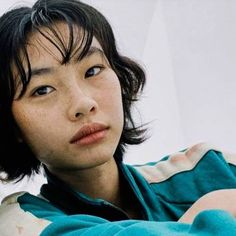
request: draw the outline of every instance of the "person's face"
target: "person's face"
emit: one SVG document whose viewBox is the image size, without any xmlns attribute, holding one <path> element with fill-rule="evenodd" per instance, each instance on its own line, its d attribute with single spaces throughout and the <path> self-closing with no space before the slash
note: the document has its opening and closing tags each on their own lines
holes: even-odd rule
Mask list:
<svg viewBox="0 0 236 236">
<path fill-rule="evenodd" d="M 102 48 L 94 37 L 89 53 L 80 61 L 76 60 L 76 57 L 72 58 L 68 64 L 61 65 L 61 55 L 58 49 L 53 45 L 39 33 L 35 33 L 30 37 L 27 49 L 32 70 L 32 78 L 23 97 L 19 99 L 14 99 L 12 106 L 12 112 L 20 131 L 22 140 L 27 143 L 34 153 L 36 157 L 50 169 L 71 170 L 79 170 L 94 167 L 106 162 L 112 158 L 117 147 L 123 127 L 123 112 L 120 83 L 117 76 L 110 66 L 102 52 Z M 67 46 L 68 40 L 68 28 L 63 24 L 59 24 L 58 26 Z M 91 134 L 81 139 L 79 137 L 73 142 L 72 140 L 78 131 L 80 136 L 81 135 L 87 135 L 89 131 Z M 87 125 L 90 127 L 79 133 L 79 130 Z M 20 92 L 20 85 L 15 95 Z M 95 132 L 98 127 L 99 132 Z"/>
</svg>

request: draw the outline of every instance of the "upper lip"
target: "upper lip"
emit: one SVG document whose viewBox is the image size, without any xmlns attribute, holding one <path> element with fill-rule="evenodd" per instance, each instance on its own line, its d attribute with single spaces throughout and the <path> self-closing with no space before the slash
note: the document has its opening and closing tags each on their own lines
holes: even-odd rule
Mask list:
<svg viewBox="0 0 236 236">
<path fill-rule="evenodd" d="M 89 123 L 91 124 L 87 124 L 80 128 L 76 134 L 71 138 L 70 143 L 74 143 L 78 141 L 84 137 L 97 132 L 104 130 L 108 128 L 109 127 L 105 125 L 100 123 Z"/>
</svg>

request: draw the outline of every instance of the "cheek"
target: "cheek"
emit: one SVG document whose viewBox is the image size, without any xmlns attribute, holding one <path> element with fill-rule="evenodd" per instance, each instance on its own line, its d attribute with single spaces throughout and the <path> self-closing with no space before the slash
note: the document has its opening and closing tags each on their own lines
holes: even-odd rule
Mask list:
<svg viewBox="0 0 236 236">
<path fill-rule="evenodd" d="M 20 104 L 14 103 L 13 104 L 12 109 L 13 115 L 18 126 L 20 131 L 21 138 L 27 142 L 29 146 L 33 147 L 35 143 L 39 142 L 39 143 L 43 140 L 47 140 L 48 134 L 43 131 L 51 130 L 50 127 L 47 127 L 48 121 L 48 116 L 43 114 L 39 111 L 37 110 L 33 110 L 26 106 L 21 106 Z"/>
<path fill-rule="evenodd" d="M 24 108 L 19 102 L 15 101 L 14 101 L 12 106 L 12 110 L 13 116 L 18 126 L 21 131 L 22 135 L 24 136 L 24 135 L 27 131 L 29 128 L 31 124 L 31 120 L 29 116 L 29 114 L 33 114 L 31 112 L 24 109 Z"/>
<path fill-rule="evenodd" d="M 120 139 L 120 136 L 123 130 L 124 120 L 123 108 L 122 104 L 122 100 L 120 92 L 116 94 L 114 92 L 110 94 L 110 99 L 107 99 L 107 106 L 109 110 L 106 111 L 107 114 L 109 114 L 109 119 L 111 120 L 112 124 L 118 138 L 119 137 Z"/>
<path fill-rule="evenodd" d="M 54 150 L 59 147 L 56 146 L 62 147 L 61 143 L 57 144 L 57 142 L 52 142 L 52 140 L 58 140 L 55 138 L 59 136 L 55 127 L 49 126 L 50 122 L 50 118 L 48 115 L 44 116 L 41 113 L 37 112 L 32 112 L 31 110 L 31 115 L 27 115 L 21 113 L 21 115 L 17 117 L 17 123 L 20 129 L 20 134 L 22 139 L 29 147 L 35 155 L 40 161 L 44 161 L 44 157 L 48 157 L 53 156 Z M 26 113 L 30 114 L 30 112 Z"/>
<path fill-rule="evenodd" d="M 110 85 L 105 91 L 106 91 L 101 97 L 101 108 L 102 106 L 105 110 L 106 108 L 106 113 L 110 115 L 114 120 L 123 120 L 123 107 L 122 102 L 121 89 L 120 84 L 118 78 L 115 78 Z"/>
</svg>

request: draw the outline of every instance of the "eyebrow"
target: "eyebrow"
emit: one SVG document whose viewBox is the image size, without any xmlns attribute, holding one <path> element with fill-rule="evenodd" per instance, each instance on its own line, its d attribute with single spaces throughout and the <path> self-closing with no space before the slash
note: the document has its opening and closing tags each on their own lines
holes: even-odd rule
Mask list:
<svg viewBox="0 0 236 236">
<path fill-rule="evenodd" d="M 97 47 L 91 46 L 93 47 L 90 47 L 88 51 L 82 59 L 83 60 L 85 58 L 89 57 L 94 54 L 98 54 L 103 57 L 105 57 L 105 55 L 102 49 L 101 49 Z"/>
<path fill-rule="evenodd" d="M 35 68 L 31 70 L 31 77 L 35 76 L 39 76 L 52 73 L 54 69 L 55 68 L 50 67 L 47 67 L 43 68 Z"/>
<path fill-rule="evenodd" d="M 55 71 L 55 68 L 53 67 L 44 67 L 42 68 L 32 68 L 31 71 L 31 78 L 33 77 L 40 76 L 44 75 L 51 74 Z M 88 58 L 95 54 L 99 54 L 100 56 L 105 57 L 105 55 L 102 49 L 101 49 L 97 47 L 91 46 L 93 47 L 90 47 L 88 51 L 85 55 L 80 61 L 81 61 L 86 58 Z"/>
</svg>

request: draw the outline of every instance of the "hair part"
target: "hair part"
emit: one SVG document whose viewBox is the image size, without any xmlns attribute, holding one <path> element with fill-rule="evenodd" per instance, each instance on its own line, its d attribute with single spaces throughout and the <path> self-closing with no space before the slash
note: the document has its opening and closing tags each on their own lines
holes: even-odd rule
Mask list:
<svg viewBox="0 0 236 236">
<path fill-rule="evenodd" d="M 5 180 L 21 180 L 24 176 L 28 176 L 39 172 L 41 163 L 36 158 L 28 146 L 23 142 L 19 142 L 17 134 L 18 127 L 13 117 L 11 107 L 15 95 L 16 85 L 14 68 L 22 84 L 22 89 L 20 93 L 19 98 L 25 93 L 28 84 L 31 78 L 31 66 L 27 50 L 28 41 L 32 34 L 38 32 L 55 46 L 61 54 L 61 64 L 66 64 L 79 52 L 78 60 L 81 60 L 87 53 L 91 45 L 93 37 L 98 40 L 111 67 L 117 75 L 120 81 L 124 114 L 124 125 L 122 134 L 118 145 L 114 155 L 116 161 L 122 161 L 126 145 L 140 144 L 146 139 L 145 135 L 146 129 L 142 126 L 136 126 L 131 113 L 131 108 L 134 102 L 138 100 L 138 95 L 142 91 L 145 84 L 145 74 L 142 68 L 137 63 L 130 59 L 119 54 L 117 50 L 114 35 L 111 26 L 102 14 L 92 7 L 79 1 L 73 0 L 39 0 L 31 7 L 23 7 L 14 9 L 4 14 L 0 19 L 0 49 L 1 53 L 0 60 L 0 137 L 0 171 L 7 174 Z M 63 22 L 68 26 L 69 34 L 69 40 L 65 42 L 56 27 L 57 22 Z M 79 39 L 74 32 L 75 26 L 82 31 L 82 38 Z M 6 148 L 10 145 L 10 149 Z"/>
</svg>

